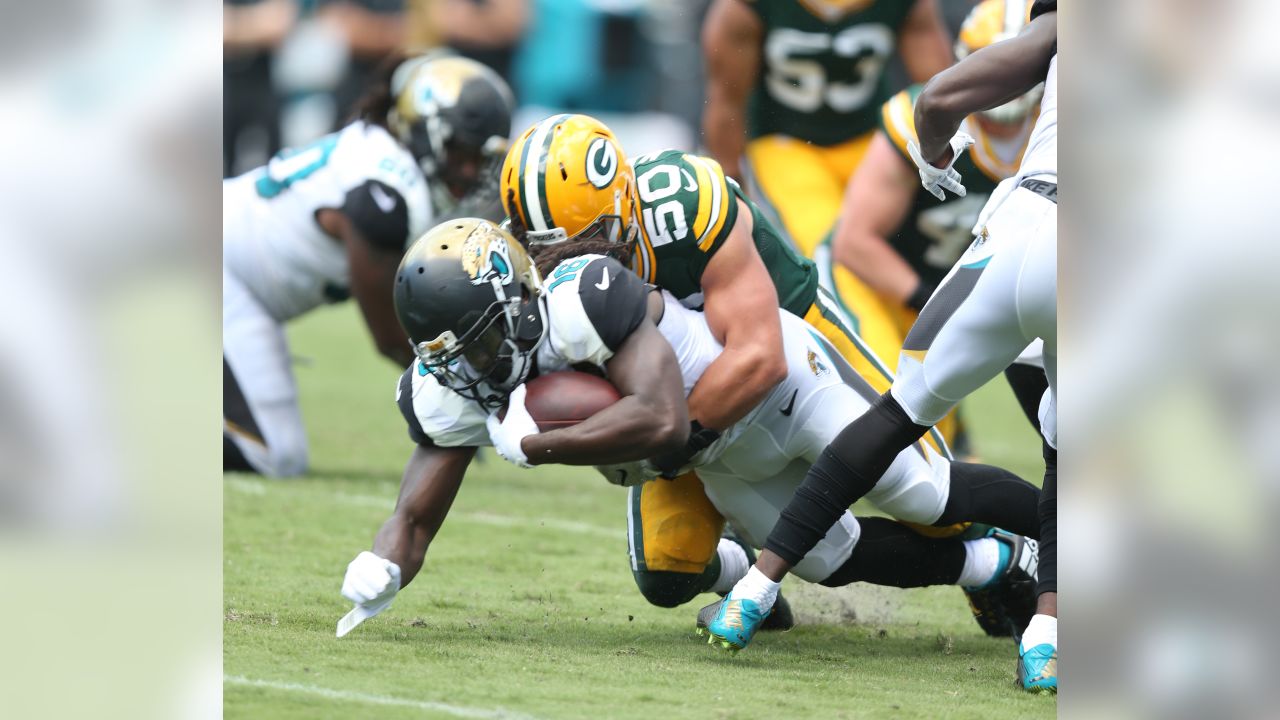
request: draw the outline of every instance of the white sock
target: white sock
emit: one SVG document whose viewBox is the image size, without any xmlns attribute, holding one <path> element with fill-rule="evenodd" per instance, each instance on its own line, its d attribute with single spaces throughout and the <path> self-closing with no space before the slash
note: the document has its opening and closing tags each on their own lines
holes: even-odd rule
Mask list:
<svg viewBox="0 0 1280 720">
<path fill-rule="evenodd" d="M 965 587 L 975 587 L 983 585 L 991 580 L 999 568 L 1000 550 L 1000 542 L 992 538 L 982 538 L 977 540 L 964 541 L 966 554 L 962 571 L 955 584 Z"/>
<path fill-rule="evenodd" d="M 735 586 L 732 591 L 732 596 L 741 599 L 750 599 L 756 602 L 763 612 L 772 608 L 780 588 L 780 583 L 770 580 L 753 565 L 744 577 Z"/>
<path fill-rule="evenodd" d="M 1057 649 L 1057 617 L 1040 614 L 1035 614 L 1022 636 L 1021 647 L 1024 651 L 1041 644 L 1048 644 Z"/>
<path fill-rule="evenodd" d="M 717 551 L 720 562 L 720 574 L 710 591 L 722 594 L 727 593 L 747 574 L 750 564 L 747 554 L 740 544 L 725 538 L 720 538 Z"/>
</svg>

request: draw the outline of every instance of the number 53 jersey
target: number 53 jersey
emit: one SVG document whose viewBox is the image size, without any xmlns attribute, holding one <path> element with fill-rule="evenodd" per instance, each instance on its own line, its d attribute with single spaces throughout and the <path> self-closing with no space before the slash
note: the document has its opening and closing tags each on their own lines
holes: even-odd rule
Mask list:
<svg viewBox="0 0 1280 720">
<path fill-rule="evenodd" d="M 318 223 L 319 210 L 332 209 L 342 212 L 360 235 L 375 246 L 399 253 L 428 228 L 433 216 L 426 180 L 415 158 L 382 127 L 359 121 L 306 146 L 282 151 L 262 167 L 225 181 L 223 216 L 224 271 L 233 274 L 277 322 L 285 322 L 321 304 L 347 299 L 349 270 L 343 241 L 326 233 Z"/>
<path fill-rule="evenodd" d="M 761 68 L 749 108 L 749 132 L 751 139 L 778 133 L 823 146 L 837 145 L 875 129 L 876 111 L 889 93 L 884 67 L 895 49 L 897 37 L 916 0 L 748 0 L 747 5 L 760 17 L 764 27 Z"/>
</svg>

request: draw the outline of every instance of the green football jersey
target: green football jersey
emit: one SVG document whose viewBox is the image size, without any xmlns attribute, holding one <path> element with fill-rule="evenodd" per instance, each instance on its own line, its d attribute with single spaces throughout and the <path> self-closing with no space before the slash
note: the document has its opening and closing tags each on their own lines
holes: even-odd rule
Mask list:
<svg viewBox="0 0 1280 720">
<path fill-rule="evenodd" d="M 761 66 L 748 109 L 748 131 L 751 138 L 778 133 L 823 146 L 838 145 L 875 129 L 877 110 L 890 93 L 884 66 L 895 50 L 897 37 L 915 0 L 746 0 L 764 24 Z"/>
<path fill-rule="evenodd" d="M 946 201 L 940 201 L 919 186 L 907 215 L 897 232 L 887 240 L 924 280 L 935 284 L 940 282 L 972 241 L 971 230 L 982 208 L 1000 181 L 1016 173 L 1021 154 L 1010 162 L 1002 161 L 991 148 L 989 140 L 967 119 L 961 129 L 975 137 L 976 142 L 953 166 L 960 174 L 967 192 L 965 197 L 956 197 L 948 192 Z M 914 170 L 915 166 L 906 147 L 915 137 L 913 113 L 915 100 L 922 90 L 923 85 L 913 85 L 886 102 L 879 115 L 879 130 L 886 134 L 905 161 Z M 1032 117 L 1028 123 L 1028 130 L 1035 121 Z"/>
<path fill-rule="evenodd" d="M 640 233 L 632 267 L 642 278 L 669 291 L 689 308 L 702 307 L 702 274 L 711 258 L 724 243 L 738 218 L 738 200 L 744 201 L 751 210 L 755 245 L 775 284 L 781 308 L 802 318 L 817 298 L 818 274 L 812 261 L 799 255 L 736 184 L 726 177 L 717 161 L 675 150 L 669 150 L 636 158 L 633 163 L 639 200 Z"/>
</svg>

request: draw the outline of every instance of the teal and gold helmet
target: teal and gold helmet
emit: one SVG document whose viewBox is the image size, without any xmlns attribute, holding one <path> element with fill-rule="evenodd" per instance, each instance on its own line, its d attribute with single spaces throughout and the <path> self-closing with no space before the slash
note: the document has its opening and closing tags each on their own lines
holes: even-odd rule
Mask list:
<svg viewBox="0 0 1280 720">
<path fill-rule="evenodd" d="M 508 232 L 487 220 L 468 218 L 447 221 L 427 232 L 410 247 L 397 270 L 393 296 L 397 317 L 410 339 L 423 371 L 431 373 L 441 384 L 488 407 L 499 407 L 511 391 L 527 378 L 533 367 L 533 355 L 547 333 L 546 308 L 541 278 L 525 250 Z"/>
<path fill-rule="evenodd" d="M 397 139 L 417 158 L 427 178 L 440 178 L 456 200 L 465 197 L 484 181 L 496 184 L 497 171 L 506 153 L 514 104 L 513 96 L 505 81 L 488 67 L 467 58 L 437 52 L 407 60 L 396 68 L 390 80 L 394 101 L 387 118 L 388 126 Z"/>
</svg>

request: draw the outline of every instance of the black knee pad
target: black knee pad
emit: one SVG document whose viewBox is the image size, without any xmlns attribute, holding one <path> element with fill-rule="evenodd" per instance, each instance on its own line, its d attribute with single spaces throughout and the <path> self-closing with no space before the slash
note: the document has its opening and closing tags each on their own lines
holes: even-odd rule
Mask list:
<svg viewBox="0 0 1280 720">
<path fill-rule="evenodd" d="M 632 572 L 638 588 L 647 601 L 656 606 L 667 608 L 675 608 L 688 602 L 707 589 L 706 572 L 701 574 L 643 570 Z"/>
<path fill-rule="evenodd" d="M 1057 450 L 1044 443 L 1044 454 L 1046 469 L 1039 506 L 1040 532 L 1039 560 L 1037 594 L 1056 591 L 1056 521 L 1057 517 L 1056 500 L 1056 480 Z"/>
</svg>

